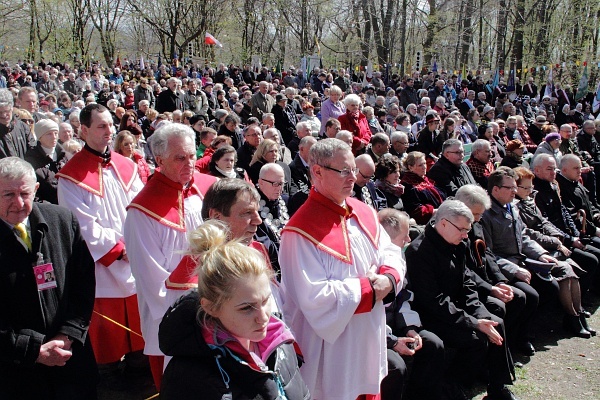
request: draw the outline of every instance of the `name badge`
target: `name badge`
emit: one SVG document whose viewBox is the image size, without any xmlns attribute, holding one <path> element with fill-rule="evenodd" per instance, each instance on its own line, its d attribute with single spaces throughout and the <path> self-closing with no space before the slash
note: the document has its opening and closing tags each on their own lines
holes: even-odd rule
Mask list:
<svg viewBox="0 0 600 400">
<path fill-rule="evenodd" d="M 45 264 L 37 265 L 33 267 L 38 290 L 41 291 L 56 288 L 57 286 L 56 278 L 54 272 L 52 263 L 47 263 Z"/>
</svg>

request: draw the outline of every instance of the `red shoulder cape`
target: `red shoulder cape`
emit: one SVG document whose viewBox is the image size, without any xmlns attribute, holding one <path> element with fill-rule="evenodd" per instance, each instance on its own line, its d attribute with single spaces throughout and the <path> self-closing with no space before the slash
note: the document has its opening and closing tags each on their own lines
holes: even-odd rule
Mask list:
<svg viewBox="0 0 600 400">
<path fill-rule="evenodd" d="M 95 195 L 102 197 L 104 196 L 104 190 L 102 168 L 113 168 L 120 183 L 125 191 L 129 191 L 137 175 L 137 165 L 131 160 L 117 153 L 111 151 L 111 159 L 107 164 L 103 165 L 103 159 L 93 154 L 84 148 L 73 156 L 60 171 L 56 176 L 60 178 L 68 179 L 77 185 Z"/>
<path fill-rule="evenodd" d="M 132 201 L 127 208 L 135 208 L 164 225 L 182 232 L 186 231 L 185 223 L 184 204 L 184 199 L 193 195 L 198 195 L 202 200 L 210 185 L 216 181 L 215 177 L 195 172 L 188 188 L 184 189 L 182 185 L 169 179 L 163 173 L 156 172 L 144 187 Z"/>
<path fill-rule="evenodd" d="M 191 255 L 185 255 L 175 269 L 171 273 L 165 282 L 166 289 L 177 290 L 187 290 L 197 288 L 198 284 L 198 279 L 194 271 L 197 265 L 197 263 Z M 262 243 L 256 241 L 252 241 L 249 246 L 260 252 L 263 256 L 268 266 L 272 268 L 270 263 L 268 251 Z"/>
<path fill-rule="evenodd" d="M 374 209 L 358 200 L 353 198 L 346 198 L 347 209 L 336 204 L 318 192 L 313 187 L 306 202 L 293 216 L 284 228 L 282 234 L 289 232 L 298 233 L 316 245 L 319 249 L 348 264 L 353 264 L 352 254 L 345 220 L 354 217 L 371 242 L 377 249 L 380 233 L 380 226 Z"/>
</svg>

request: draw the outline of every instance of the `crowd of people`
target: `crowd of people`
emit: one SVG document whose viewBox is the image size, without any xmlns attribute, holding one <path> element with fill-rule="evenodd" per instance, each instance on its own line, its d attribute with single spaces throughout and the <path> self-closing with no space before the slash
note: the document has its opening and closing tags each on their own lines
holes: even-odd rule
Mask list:
<svg viewBox="0 0 600 400">
<path fill-rule="evenodd" d="M 0 310 L 0 398 L 96 399 L 97 367 L 128 371 L 148 365 L 156 388 L 164 399 L 206 398 L 319 399 L 465 399 L 465 389 L 477 381 L 485 381 L 489 400 L 517 399 L 510 389 L 515 377 L 514 355 L 535 356 L 533 325 L 540 306 L 557 308 L 565 334 L 585 338 L 596 335 L 585 307 L 591 293 L 599 291 L 600 227 L 600 120 L 591 111 L 592 94 L 576 102 L 570 89 L 556 84 L 538 89 L 532 77 L 508 89 L 502 79 L 495 87 L 478 75 L 459 80 L 454 74 L 426 72 L 384 77 L 376 71 L 369 83 L 344 70 L 313 70 L 308 76 L 293 67 L 283 73 L 219 64 L 217 68 L 116 67 L 106 75 L 100 66 L 38 65 L 5 66 L 0 76 L 0 286 L 4 306 Z"/>
</svg>

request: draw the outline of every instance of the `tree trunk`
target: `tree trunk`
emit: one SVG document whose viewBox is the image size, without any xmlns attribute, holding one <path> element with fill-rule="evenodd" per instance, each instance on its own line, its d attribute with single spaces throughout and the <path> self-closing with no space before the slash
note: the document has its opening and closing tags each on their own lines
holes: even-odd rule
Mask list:
<svg viewBox="0 0 600 400">
<path fill-rule="evenodd" d="M 496 65 L 499 70 L 504 70 L 506 61 L 506 52 L 505 48 L 506 42 L 507 25 L 508 13 L 506 0 L 499 0 L 499 9 L 497 21 L 497 34 L 496 41 L 497 63 Z"/>
<path fill-rule="evenodd" d="M 423 44 L 424 58 L 424 66 L 429 69 L 430 68 L 434 50 L 433 47 L 434 42 L 436 33 L 438 29 L 437 7 L 436 0 L 427 0 L 429 5 L 429 14 L 427 18 L 426 36 L 425 40 Z"/>
<path fill-rule="evenodd" d="M 408 4 L 408 0 L 402 0 L 401 16 L 400 37 L 400 74 L 402 78 L 405 74 L 406 54 L 406 39 L 407 17 L 406 19 Z"/>
<path fill-rule="evenodd" d="M 516 16 L 514 24 L 514 36 L 513 59 L 515 63 L 514 67 L 516 76 L 520 79 L 525 76 L 522 68 L 523 66 L 524 31 L 525 29 L 525 0 L 516 0 Z"/>
</svg>

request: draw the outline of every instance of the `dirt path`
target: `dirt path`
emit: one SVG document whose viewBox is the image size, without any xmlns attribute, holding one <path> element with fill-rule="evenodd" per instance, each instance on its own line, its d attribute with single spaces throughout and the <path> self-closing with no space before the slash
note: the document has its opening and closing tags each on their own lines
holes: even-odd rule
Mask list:
<svg viewBox="0 0 600 400">
<path fill-rule="evenodd" d="M 512 389 L 520 400 L 600 400 L 600 336 L 587 339 L 568 337 L 566 333 L 562 328 L 562 316 L 556 308 L 541 313 L 535 324 L 536 339 L 534 343 L 537 353 L 532 357 L 517 357 L 516 361 L 522 362 L 525 366 L 517 371 L 517 380 Z M 590 296 L 591 304 L 585 309 L 594 313 L 588 321 L 589 325 L 600 332 L 600 296 Z M 485 393 L 481 387 L 480 393 L 475 396 L 475 400 L 483 400 Z"/>
</svg>

